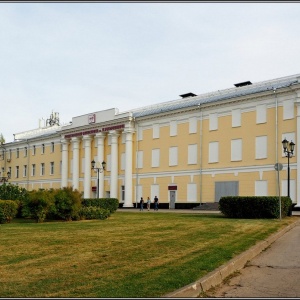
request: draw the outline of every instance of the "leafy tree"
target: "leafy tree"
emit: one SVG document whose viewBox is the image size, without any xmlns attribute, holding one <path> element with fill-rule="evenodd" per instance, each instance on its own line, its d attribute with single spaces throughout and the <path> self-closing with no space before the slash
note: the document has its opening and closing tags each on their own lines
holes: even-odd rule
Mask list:
<svg viewBox="0 0 300 300">
<path fill-rule="evenodd" d="M 4 144 L 5 143 L 5 139 L 2 133 L 0 135 L 0 144 Z"/>
</svg>

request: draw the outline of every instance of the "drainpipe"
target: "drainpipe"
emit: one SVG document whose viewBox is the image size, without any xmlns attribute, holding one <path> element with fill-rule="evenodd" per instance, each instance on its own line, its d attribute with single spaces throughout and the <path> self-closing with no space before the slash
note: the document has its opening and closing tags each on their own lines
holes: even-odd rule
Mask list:
<svg viewBox="0 0 300 300">
<path fill-rule="evenodd" d="M 27 187 L 27 192 L 29 189 L 29 180 L 30 164 L 29 166 L 30 162 L 30 148 L 29 143 L 27 138 L 26 141 L 26 142 L 28 146 L 27 149 L 27 175 L 26 173 L 27 181 L 26 185 Z"/>
<path fill-rule="evenodd" d="M 139 144 L 139 138 L 138 123 L 135 118 L 132 119 L 134 120 L 136 127 L 136 174 L 135 191 L 135 199 L 136 207 L 134 208 L 138 208 L 137 203 L 137 196 L 138 180 L 138 174 L 139 176 L 138 170 L 139 172 L 138 167 L 138 158 L 139 160 L 138 154 L 139 146 L 138 148 Z"/>
<path fill-rule="evenodd" d="M 275 97 L 276 113 L 275 120 L 275 158 L 277 166 L 278 166 L 278 101 L 276 92 L 276 88 L 273 88 L 273 90 Z M 281 219 L 281 204 L 280 185 L 280 171 L 281 170 L 277 169 L 277 179 L 276 183 L 277 189 L 277 193 L 279 200 L 279 207 L 280 221 Z"/>
<path fill-rule="evenodd" d="M 198 106 L 200 111 L 200 160 L 199 164 L 200 164 L 199 168 L 200 178 L 200 207 L 202 204 L 202 198 L 203 194 L 202 189 L 202 151 L 203 153 L 202 149 L 203 141 L 202 142 L 203 136 L 203 123 L 202 125 L 203 119 L 203 111 L 201 109 L 201 105 L 199 102 Z"/>
</svg>

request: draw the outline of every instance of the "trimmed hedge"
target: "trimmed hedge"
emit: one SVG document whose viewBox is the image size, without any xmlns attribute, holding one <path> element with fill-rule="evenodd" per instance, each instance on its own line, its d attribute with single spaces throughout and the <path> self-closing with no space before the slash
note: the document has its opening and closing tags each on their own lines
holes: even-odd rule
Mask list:
<svg viewBox="0 0 300 300">
<path fill-rule="evenodd" d="M 18 209 L 18 202 L 13 200 L 0 200 L 0 222 L 1 224 L 8 223 L 17 215 Z"/>
<path fill-rule="evenodd" d="M 102 208 L 95 206 L 90 206 L 86 207 L 82 207 L 79 211 L 79 216 L 80 220 L 84 220 L 101 219 L 99 220 L 107 219 L 110 215 L 110 211 L 107 209 Z"/>
<path fill-rule="evenodd" d="M 119 202 L 117 198 L 87 198 L 82 200 L 82 206 L 87 207 L 94 206 L 92 207 L 97 207 L 109 210 L 111 214 L 112 213 L 115 212 L 119 206 Z"/>
<path fill-rule="evenodd" d="M 233 218 L 280 218 L 279 203 L 279 197 L 273 196 L 227 196 L 221 198 L 219 202 L 219 209 L 226 217 Z M 292 201 L 289 197 L 283 196 L 281 199 L 281 216 L 283 217 L 291 215 Z"/>
</svg>

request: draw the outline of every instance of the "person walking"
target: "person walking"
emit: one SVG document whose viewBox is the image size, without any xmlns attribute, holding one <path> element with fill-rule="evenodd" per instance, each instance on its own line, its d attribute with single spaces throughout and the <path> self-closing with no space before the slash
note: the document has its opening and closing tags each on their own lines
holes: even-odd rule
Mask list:
<svg viewBox="0 0 300 300">
<path fill-rule="evenodd" d="M 143 211 L 143 207 L 144 203 L 143 197 L 141 197 L 140 202 L 140 211 Z"/>
<path fill-rule="evenodd" d="M 155 196 L 154 199 L 154 211 L 158 211 L 158 208 L 159 200 L 157 196 Z"/>
<path fill-rule="evenodd" d="M 147 206 L 148 212 L 150 210 L 150 206 L 151 202 L 149 197 L 147 197 Z"/>
</svg>

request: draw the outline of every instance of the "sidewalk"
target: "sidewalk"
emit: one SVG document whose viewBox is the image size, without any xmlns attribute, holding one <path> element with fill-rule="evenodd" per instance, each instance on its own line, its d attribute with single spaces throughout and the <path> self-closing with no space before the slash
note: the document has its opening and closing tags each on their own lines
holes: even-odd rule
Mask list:
<svg viewBox="0 0 300 300">
<path fill-rule="evenodd" d="M 218 211 L 209 210 L 185 209 L 159 209 L 158 211 L 154 211 L 154 209 L 153 208 L 148 211 L 145 207 L 141 212 L 139 208 L 118 208 L 117 211 L 122 212 L 144 213 L 178 213 L 203 214 L 215 214 L 215 213 L 219 214 L 222 212 Z M 300 215 L 300 210 L 299 213 Z"/>
<path fill-rule="evenodd" d="M 240 270 L 240 274 L 234 277 L 227 283 L 217 289 L 212 296 L 217 297 L 229 298 L 252 297 L 260 298 L 264 297 L 271 298 L 296 298 L 300 297 L 300 287 L 299 283 L 300 279 L 300 222 L 298 221 L 293 228 L 292 228 L 274 242 L 271 246 L 251 260 L 246 266 L 246 267 Z"/>
<path fill-rule="evenodd" d="M 299 283 L 300 279 L 300 219 L 244 252 L 220 267 L 195 282 L 180 289 L 164 296 L 168 298 L 196 298 L 202 296 L 208 298 L 271 298 L 275 297 L 279 298 L 296 297 L 300 297 L 300 287 Z M 223 280 L 234 273 L 238 271 L 237 275 L 232 277 L 228 282 L 224 283 Z M 299 212 L 293 215 L 299 216 Z"/>
</svg>

